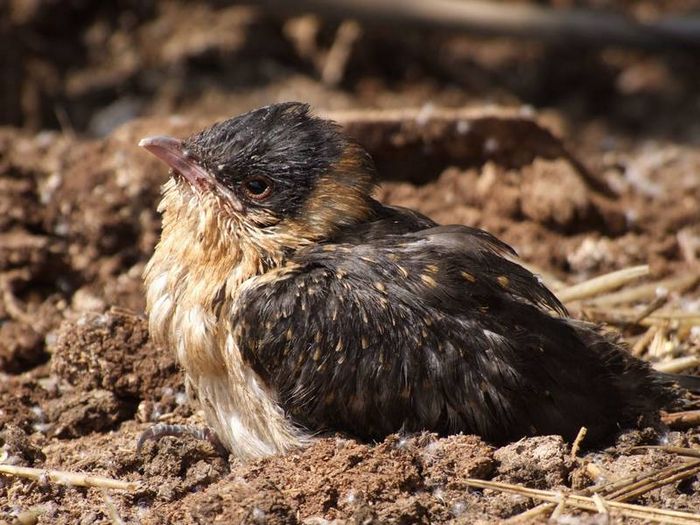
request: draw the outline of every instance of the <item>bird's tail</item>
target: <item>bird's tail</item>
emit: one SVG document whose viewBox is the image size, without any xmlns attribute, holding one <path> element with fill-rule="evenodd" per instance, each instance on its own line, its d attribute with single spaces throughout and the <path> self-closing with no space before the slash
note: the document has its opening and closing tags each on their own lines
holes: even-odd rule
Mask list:
<svg viewBox="0 0 700 525">
<path fill-rule="evenodd" d="M 696 376 L 677 374 L 663 373 L 659 373 L 659 376 L 665 380 L 678 384 L 682 388 L 695 394 L 700 394 L 700 376 Z"/>
</svg>

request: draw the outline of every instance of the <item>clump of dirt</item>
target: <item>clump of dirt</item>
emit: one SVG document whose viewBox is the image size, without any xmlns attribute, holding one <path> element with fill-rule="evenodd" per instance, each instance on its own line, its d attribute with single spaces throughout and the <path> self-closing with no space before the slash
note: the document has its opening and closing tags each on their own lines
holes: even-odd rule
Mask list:
<svg viewBox="0 0 700 525">
<path fill-rule="evenodd" d="M 183 384 L 183 378 L 171 353 L 155 346 L 149 339 L 147 322 L 144 318 L 123 310 L 113 309 L 105 313 L 86 312 L 75 320 L 65 320 L 55 336 L 56 342 L 48 348 L 52 355 L 51 372 L 80 391 L 85 392 L 102 389 L 111 392 L 119 398 L 135 400 L 152 400 L 160 398 L 164 389 L 175 390 Z"/>
<path fill-rule="evenodd" d="M 533 262 L 543 269 L 576 273 L 581 276 L 647 263 L 660 275 L 669 272 L 677 262 L 687 264 L 698 260 L 698 247 L 690 240 L 698 237 L 692 225 L 700 223 L 700 209 L 692 204 L 700 201 L 700 177 L 683 177 L 684 185 L 664 184 L 664 191 L 652 198 L 639 190 L 636 184 L 623 184 L 613 177 L 613 198 L 593 189 L 567 158 L 549 159 L 537 158 L 516 171 L 492 161 L 473 169 L 448 168 L 436 180 L 417 187 L 405 182 L 386 182 L 380 192 L 380 197 L 388 203 L 412 207 L 443 223 L 457 222 L 483 228 L 501 237 L 515 247 L 524 261 Z M 689 147 L 684 147 L 681 155 L 667 159 L 668 164 L 651 168 L 648 175 L 669 182 L 674 179 L 671 173 L 687 173 L 688 166 L 694 166 L 696 153 Z M 626 168 L 618 164 L 618 177 L 627 177 Z"/>
<path fill-rule="evenodd" d="M 2 453 L 5 458 L 3 463 L 7 464 L 25 466 L 32 466 L 36 463 L 40 463 L 45 460 L 45 456 L 39 447 L 32 443 L 25 432 L 15 425 L 7 424 L 0 433 L 0 440 Z"/>
<path fill-rule="evenodd" d="M 29 434 L 46 430 L 46 418 L 41 406 L 59 394 L 54 382 L 47 378 L 47 370 L 42 366 L 28 374 L 16 377 L 3 375 L 0 384 L 0 428 L 9 425 L 15 425 Z"/>
<path fill-rule="evenodd" d="M 258 487 L 254 487 L 240 480 L 225 478 L 225 482 L 219 483 L 204 493 L 186 509 L 174 512 L 170 514 L 166 511 L 158 516 L 154 516 L 144 523 L 162 524 L 171 523 L 176 520 L 189 521 L 193 523 L 214 523 L 212 522 L 251 524 L 263 523 L 271 525 L 295 525 L 300 523 L 297 512 L 286 500 L 283 494 L 277 490 L 260 491 Z"/>
<path fill-rule="evenodd" d="M 104 432 L 115 428 L 116 424 L 131 415 L 128 405 L 121 402 L 112 392 L 105 390 L 94 390 L 89 392 L 64 391 L 60 398 L 51 400 L 42 407 L 46 420 L 50 424 L 48 435 L 60 438 L 73 438 L 95 432 Z"/>
<path fill-rule="evenodd" d="M 454 168 L 448 169 L 436 180 L 417 188 L 411 184 L 390 182 L 383 186 L 380 196 L 386 202 L 418 209 L 441 223 L 457 222 L 485 229 L 503 238 L 516 247 L 523 258 L 549 268 L 569 270 L 568 258 L 574 244 L 596 232 L 603 232 L 614 239 L 627 230 L 621 205 L 591 189 L 566 159 L 548 160 L 538 158 L 521 170 L 509 170 L 491 161 L 476 169 L 462 170 Z M 549 243 L 556 236 L 562 243 Z"/>
<path fill-rule="evenodd" d="M 564 486 L 568 485 L 570 475 L 576 464 L 575 460 L 571 457 L 569 447 L 560 436 L 544 436 L 525 439 L 501 448 L 493 456 L 499 463 L 496 480 L 514 484 L 522 484 L 534 488 Z"/>
<path fill-rule="evenodd" d="M 488 476 L 494 469 L 492 449 L 473 436 L 456 436 L 441 440 L 433 435 L 425 434 L 411 437 L 391 436 L 374 447 L 341 437 L 324 439 L 303 451 L 244 464 L 234 461 L 228 476 L 200 493 L 187 496 L 185 507 L 173 507 L 163 516 L 150 518 L 146 523 L 165 523 L 186 520 L 191 508 L 203 522 L 214 518 L 233 522 L 248 519 L 252 522 L 286 519 L 293 509 L 297 515 L 316 517 L 320 519 L 368 523 L 427 522 L 431 520 L 447 520 L 454 516 L 452 509 L 467 487 L 460 481 L 466 478 Z M 271 494 L 277 494 L 264 505 L 254 494 Z M 211 514 L 212 509 L 220 509 L 224 514 Z"/>
<path fill-rule="evenodd" d="M 140 276 L 144 256 L 155 245 L 159 224 L 154 207 L 158 194 L 159 174 L 137 173 L 132 180 L 123 175 L 126 170 L 124 151 L 126 147 L 115 141 L 106 144 L 66 139 L 50 133 L 37 140 L 4 131 L 0 143 L 0 183 L 17 180 L 23 184 L 10 184 L 8 193 L 2 193 L 4 227 L 0 236 L 0 286 L 3 296 L 0 309 L 4 321 L 0 328 L 5 336 L 0 343 L 0 371 L 19 373 L 47 360 L 46 337 L 57 328 L 66 315 L 73 311 L 105 311 L 109 305 L 118 304 L 140 310 L 143 306 Z"/>
<path fill-rule="evenodd" d="M 533 164 L 523 170 L 521 183 L 520 210 L 523 216 L 535 222 L 562 229 L 572 228 L 584 226 L 590 228 L 595 225 L 594 214 L 601 215 L 600 205 L 596 206 L 589 190 L 586 185 L 568 163 L 561 161 L 545 161 L 537 159 Z M 607 224 L 607 232 L 619 230 L 614 224 Z"/>
<path fill-rule="evenodd" d="M 46 356 L 43 343 L 43 337 L 30 326 L 26 324 L 14 323 L 5 323 L 0 326 L 0 370 L 4 370 L 10 373 L 17 373 L 35 366 L 45 360 Z"/>
<path fill-rule="evenodd" d="M 37 380 L 31 374 L 14 378 L 15 386 L 0 394 L 0 414 L 26 431 L 38 431 L 42 434 L 63 439 L 112 430 L 122 421 L 136 416 L 137 410 L 142 421 L 152 421 L 181 407 L 184 403 L 183 380 L 172 355 L 154 346 L 148 338 L 147 323 L 144 318 L 122 310 L 112 309 L 104 313 L 89 312 L 63 322 L 57 333 L 51 333 L 49 376 Z"/>
<path fill-rule="evenodd" d="M 143 462 L 143 477 L 147 482 L 143 492 L 144 496 L 150 496 L 158 502 L 172 502 L 177 501 L 219 480 L 228 473 L 229 467 L 225 459 L 216 455 L 216 451 L 205 443 L 193 437 L 185 436 L 184 439 L 164 439 L 156 445 L 150 443 L 146 445 L 140 458 Z"/>
</svg>

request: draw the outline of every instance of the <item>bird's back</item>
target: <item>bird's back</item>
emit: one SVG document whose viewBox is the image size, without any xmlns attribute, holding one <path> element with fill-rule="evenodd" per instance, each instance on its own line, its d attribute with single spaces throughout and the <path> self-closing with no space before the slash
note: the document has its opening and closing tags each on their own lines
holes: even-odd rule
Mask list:
<svg viewBox="0 0 700 525">
<path fill-rule="evenodd" d="M 484 232 L 462 226 L 435 227 L 429 219 L 402 209 L 386 209 L 362 229 L 297 254 L 284 277 L 247 290 L 240 298 L 233 323 L 243 327 L 239 343 L 243 356 L 276 392 L 283 408 L 298 423 L 313 430 L 341 430 L 366 439 L 376 439 L 397 431 L 431 430 L 444 434 L 460 432 L 475 433 L 498 442 L 535 434 L 559 434 L 572 439 L 583 425 L 589 428 L 589 444 L 601 441 L 643 416 L 651 416 L 675 396 L 671 388 L 640 361 L 632 358 L 614 341 L 583 324 L 566 319 L 562 304 L 529 272 L 506 258 L 510 248 Z"/>
</svg>

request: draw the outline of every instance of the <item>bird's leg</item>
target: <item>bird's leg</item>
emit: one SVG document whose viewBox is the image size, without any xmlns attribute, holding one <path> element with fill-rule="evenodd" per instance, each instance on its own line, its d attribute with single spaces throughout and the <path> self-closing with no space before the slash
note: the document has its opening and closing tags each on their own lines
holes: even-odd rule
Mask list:
<svg viewBox="0 0 700 525">
<path fill-rule="evenodd" d="M 136 449 L 136 453 L 139 455 L 145 443 L 150 440 L 157 441 L 166 436 L 191 436 L 197 439 L 208 441 L 214 448 L 218 454 L 225 458 L 228 458 L 229 453 L 218 437 L 210 427 L 191 425 L 175 425 L 160 423 L 152 426 L 143 432 L 138 439 Z"/>
</svg>

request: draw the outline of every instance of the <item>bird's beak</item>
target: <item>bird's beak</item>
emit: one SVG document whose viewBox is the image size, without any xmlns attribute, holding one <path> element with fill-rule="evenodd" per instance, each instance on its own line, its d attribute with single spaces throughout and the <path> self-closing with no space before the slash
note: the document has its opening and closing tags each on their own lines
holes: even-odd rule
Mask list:
<svg viewBox="0 0 700 525">
<path fill-rule="evenodd" d="M 173 137 L 163 136 L 154 136 L 142 139 L 139 143 L 139 146 L 144 148 L 164 162 L 176 172 L 183 176 L 191 185 L 199 188 L 208 187 L 216 183 L 214 177 L 210 174 L 193 158 L 187 154 L 183 147 L 182 141 Z"/>
<path fill-rule="evenodd" d="M 243 207 L 239 199 L 229 190 L 222 185 L 191 155 L 186 151 L 181 140 L 166 136 L 155 136 L 142 139 L 138 144 L 167 164 L 173 171 L 181 175 L 193 187 L 205 191 L 216 190 L 218 194 L 225 196 L 231 208 L 236 212 L 240 213 L 244 211 Z"/>
</svg>

